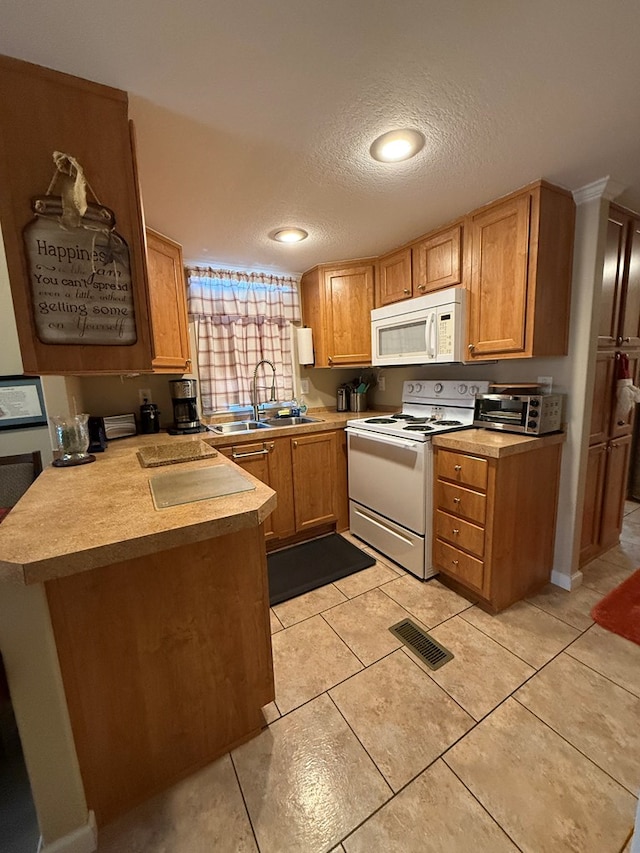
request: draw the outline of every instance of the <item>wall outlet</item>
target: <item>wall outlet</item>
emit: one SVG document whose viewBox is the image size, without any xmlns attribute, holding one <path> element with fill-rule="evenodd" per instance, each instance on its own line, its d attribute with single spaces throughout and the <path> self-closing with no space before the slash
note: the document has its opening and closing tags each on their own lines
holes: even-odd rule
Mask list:
<svg viewBox="0 0 640 853">
<path fill-rule="evenodd" d="M 304 394 L 309 394 L 310 392 L 310 384 L 308 379 L 301 379 L 300 384 L 301 393 Z"/>
<path fill-rule="evenodd" d="M 139 404 L 143 405 L 146 397 L 148 404 L 152 402 L 151 390 L 147 388 L 138 389 Z"/>
<path fill-rule="evenodd" d="M 542 387 L 542 393 L 548 394 L 552 392 L 553 380 L 553 376 L 538 376 L 537 381 Z"/>
<path fill-rule="evenodd" d="M 384 375 L 379 375 L 377 381 L 377 386 L 378 390 L 383 391 L 385 391 L 386 387 L 386 380 Z"/>
</svg>

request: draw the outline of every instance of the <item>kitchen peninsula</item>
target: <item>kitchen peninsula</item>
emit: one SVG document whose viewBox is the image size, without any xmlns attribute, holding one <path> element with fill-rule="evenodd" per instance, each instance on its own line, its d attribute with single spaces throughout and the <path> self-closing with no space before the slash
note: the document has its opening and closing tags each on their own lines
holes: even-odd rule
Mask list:
<svg viewBox="0 0 640 853">
<path fill-rule="evenodd" d="M 45 846 L 77 829 L 92 809 L 100 825 L 256 734 L 264 725 L 261 708 L 274 699 L 263 522 L 276 506 L 275 492 L 219 454 L 163 467 L 143 467 L 137 455 L 138 447 L 156 443 L 201 446 L 199 436 L 178 437 L 139 436 L 113 444 L 90 465 L 46 469 L 0 526 L 0 642 Z M 245 491 L 156 510 L 149 485 L 150 476 L 214 468 L 244 478 Z"/>
</svg>

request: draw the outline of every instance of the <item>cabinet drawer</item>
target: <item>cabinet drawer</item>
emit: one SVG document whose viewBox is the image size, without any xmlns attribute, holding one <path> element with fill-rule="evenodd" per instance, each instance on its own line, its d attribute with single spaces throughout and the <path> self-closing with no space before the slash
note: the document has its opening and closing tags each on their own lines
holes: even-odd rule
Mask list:
<svg viewBox="0 0 640 853">
<path fill-rule="evenodd" d="M 480 524 L 484 524 L 486 516 L 486 495 L 470 490 L 456 484 L 448 483 L 437 479 L 435 487 L 435 495 L 436 507 L 442 509 L 451 514 L 465 518 Z"/>
<path fill-rule="evenodd" d="M 436 514 L 435 534 L 456 547 L 470 552 L 478 557 L 484 557 L 484 528 L 438 510 Z"/>
<path fill-rule="evenodd" d="M 479 591 L 483 592 L 484 574 L 484 565 L 482 561 L 460 551 L 439 539 L 434 540 L 434 559 L 435 567 L 441 570 L 446 574 Z"/>
<path fill-rule="evenodd" d="M 457 482 L 486 491 L 488 479 L 488 463 L 486 459 L 459 453 L 439 449 L 437 455 L 437 477 Z"/>
</svg>

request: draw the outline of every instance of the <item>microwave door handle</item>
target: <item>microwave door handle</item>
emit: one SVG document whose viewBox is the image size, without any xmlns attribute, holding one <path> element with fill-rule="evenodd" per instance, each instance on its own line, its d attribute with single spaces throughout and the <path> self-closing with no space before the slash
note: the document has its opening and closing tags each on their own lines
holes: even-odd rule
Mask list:
<svg viewBox="0 0 640 853">
<path fill-rule="evenodd" d="M 430 316 L 429 335 L 428 353 L 429 357 L 435 360 L 436 356 L 436 326 L 435 322 L 436 318 L 436 313 L 432 312 Z"/>
</svg>

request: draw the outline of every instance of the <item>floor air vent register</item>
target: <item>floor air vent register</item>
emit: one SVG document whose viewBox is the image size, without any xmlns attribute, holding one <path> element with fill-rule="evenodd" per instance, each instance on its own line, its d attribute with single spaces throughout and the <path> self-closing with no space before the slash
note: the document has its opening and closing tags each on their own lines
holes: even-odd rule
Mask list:
<svg viewBox="0 0 640 853">
<path fill-rule="evenodd" d="M 452 659 L 455 655 L 438 643 L 409 619 L 405 619 L 388 628 L 391 632 L 421 660 L 432 670 L 436 670 Z"/>
</svg>

